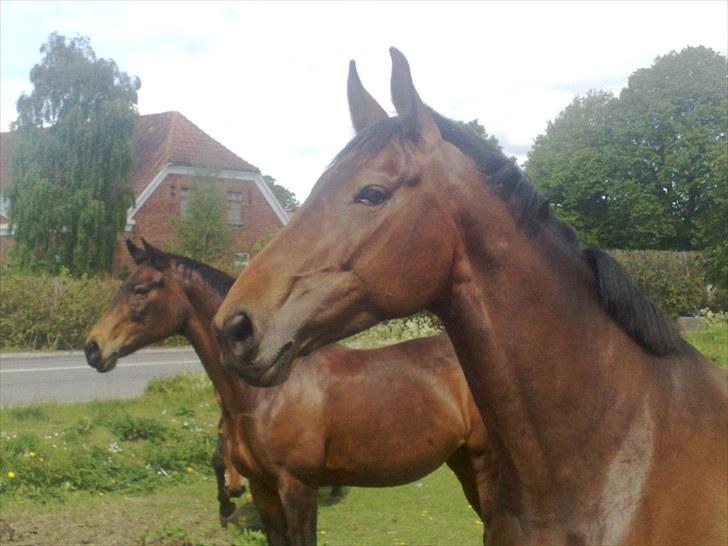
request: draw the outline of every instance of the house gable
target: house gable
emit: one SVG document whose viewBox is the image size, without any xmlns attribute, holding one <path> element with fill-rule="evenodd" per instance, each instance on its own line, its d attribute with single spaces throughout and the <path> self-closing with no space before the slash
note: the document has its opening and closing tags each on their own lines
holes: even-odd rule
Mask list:
<svg viewBox="0 0 728 546">
<path fill-rule="evenodd" d="M 238 156 L 203 131 L 179 112 L 163 112 L 163 113 L 139 116 L 133 135 L 134 155 L 130 182 L 135 195 L 135 204 L 128 210 L 126 231 L 131 232 L 140 215 L 145 214 L 144 207 L 152 196 L 170 175 L 182 175 L 192 178 L 204 177 L 222 180 L 239 180 L 252 182 L 263 197 L 265 205 L 270 208 L 281 226 L 288 222 L 288 215 L 265 183 L 258 168 Z M 9 178 L 10 156 L 15 135 L 10 132 L 0 133 L 0 236 L 9 234 L 7 201 L 4 189 Z"/>
</svg>

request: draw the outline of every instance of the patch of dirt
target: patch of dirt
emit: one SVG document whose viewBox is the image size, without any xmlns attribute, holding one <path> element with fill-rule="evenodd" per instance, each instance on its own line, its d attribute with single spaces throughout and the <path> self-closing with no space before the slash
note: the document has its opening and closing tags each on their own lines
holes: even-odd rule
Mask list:
<svg viewBox="0 0 728 546">
<path fill-rule="evenodd" d="M 0 506 L 0 545 L 69 546 L 89 545 L 110 546 L 154 545 L 177 546 L 199 543 L 224 546 L 229 544 L 228 531 L 220 527 L 214 490 L 201 492 L 199 486 L 192 488 L 180 488 L 143 496 L 106 496 L 95 498 L 76 499 L 64 505 L 42 506 Z M 258 517 L 248 495 L 235 501 L 241 508 L 238 523 L 241 527 L 258 528 Z"/>
</svg>

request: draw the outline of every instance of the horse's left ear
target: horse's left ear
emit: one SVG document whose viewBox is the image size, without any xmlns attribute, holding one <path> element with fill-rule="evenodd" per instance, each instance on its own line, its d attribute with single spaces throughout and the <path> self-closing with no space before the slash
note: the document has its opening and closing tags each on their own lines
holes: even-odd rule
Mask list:
<svg viewBox="0 0 728 546">
<path fill-rule="evenodd" d="M 167 268 L 169 264 L 169 259 L 166 253 L 158 249 L 149 243 L 142 236 L 141 240 L 144 246 L 150 265 L 161 271 Z"/>
<path fill-rule="evenodd" d="M 355 61 L 351 60 L 349 66 L 349 72 L 347 82 L 347 94 L 350 113 L 355 132 L 358 133 L 377 122 L 389 118 L 386 112 L 364 87 L 359 77 L 356 67 Z"/>
<path fill-rule="evenodd" d="M 391 47 L 390 52 L 392 59 L 392 68 L 391 87 L 392 99 L 399 118 L 405 127 L 409 138 L 418 143 L 433 144 L 439 141 L 441 137 L 438 127 L 429 110 L 421 100 L 414 86 L 408 61 L 398 49 Z"/>
</svg>

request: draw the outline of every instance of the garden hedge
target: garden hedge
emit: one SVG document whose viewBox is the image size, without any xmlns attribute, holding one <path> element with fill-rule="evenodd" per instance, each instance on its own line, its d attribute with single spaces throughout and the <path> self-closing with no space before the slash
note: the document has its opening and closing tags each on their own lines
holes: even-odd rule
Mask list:
<svg viewBox="0 0 728 546">
<path fill-rule="evenodd" d="M 90 278 L 75 279 L 68 276 L 57 276 L 4 273 L 0 279 L 0 350 L 43 350 L 82 349 L 85 336 L 109 303 L 121 283 L 117 280 Z M 645 251 L 627 251 L 615 250 L 610 252 L 628 270 L 635 280 L 661 308 L 673 316 L 683 312 L 695 312 L 709 304 L 707 297 L 705 265 L 701 254 L 697 252 Z M 406 331 L 424 328 L 423 335 L 430 335 L 440 329 L 440 325 L 431 321 L 420 324 L 426 318 L 420 317 L 416 320 L 408 319 L 399 330 Z M 165 344 L 180 344 L 180 338 L 174 338 Z M 394 326 L 388 323 L 385 328 L 388 333 Z"/>
</svg>

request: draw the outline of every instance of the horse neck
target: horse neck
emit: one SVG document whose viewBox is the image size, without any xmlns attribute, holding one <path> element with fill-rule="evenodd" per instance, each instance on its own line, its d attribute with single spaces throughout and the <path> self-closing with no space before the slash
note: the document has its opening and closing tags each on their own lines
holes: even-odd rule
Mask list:
<svg viewBox="0 0 728 546">
<path fill-rule="evenodd" d="M 588 479 L 601 478 L 606 463 L 627 433 L 633 419 L 644 418 L 645 374 L 644 355 L 608 317 L 599 302 L 592 273 L 577 255 L 548 230 L 529 238 L 518 228 L 509 213 L 498 220 L 498 211 L 489 208 L 486 215 L 467 219 L 472 239 L 463 242 L 455 263 L 452 287 L 434 310 L 442 317 L 482 416 L 493 434 L 501 462 L 503 479 L 516 510 L 521 510 L 543 492 L 561 491 L 567 497 Z M 547 496 L 563 508 L 570 504 L 560 495 Z M 485 248 L 485 233 L 495 247 Z M 596 426 L 603 434 L 594 434 Z"/>
<path fill-rule="evenodd" d="M 181 333 L 188 339 L 201 361 L 216 390 L 220 394 L 224 407 L 230 411 L 239 410 L 245 398 L 238 395 L 240 390 L 246 386 L 221 365 L 219 348 L 210 328 L 211 322 L 224 297 L 219 290 L 205 282 L 199 275 L 181 274 L 179 280 L 185 295 L 189 302 L 190 314 Z"/>
</svg>

